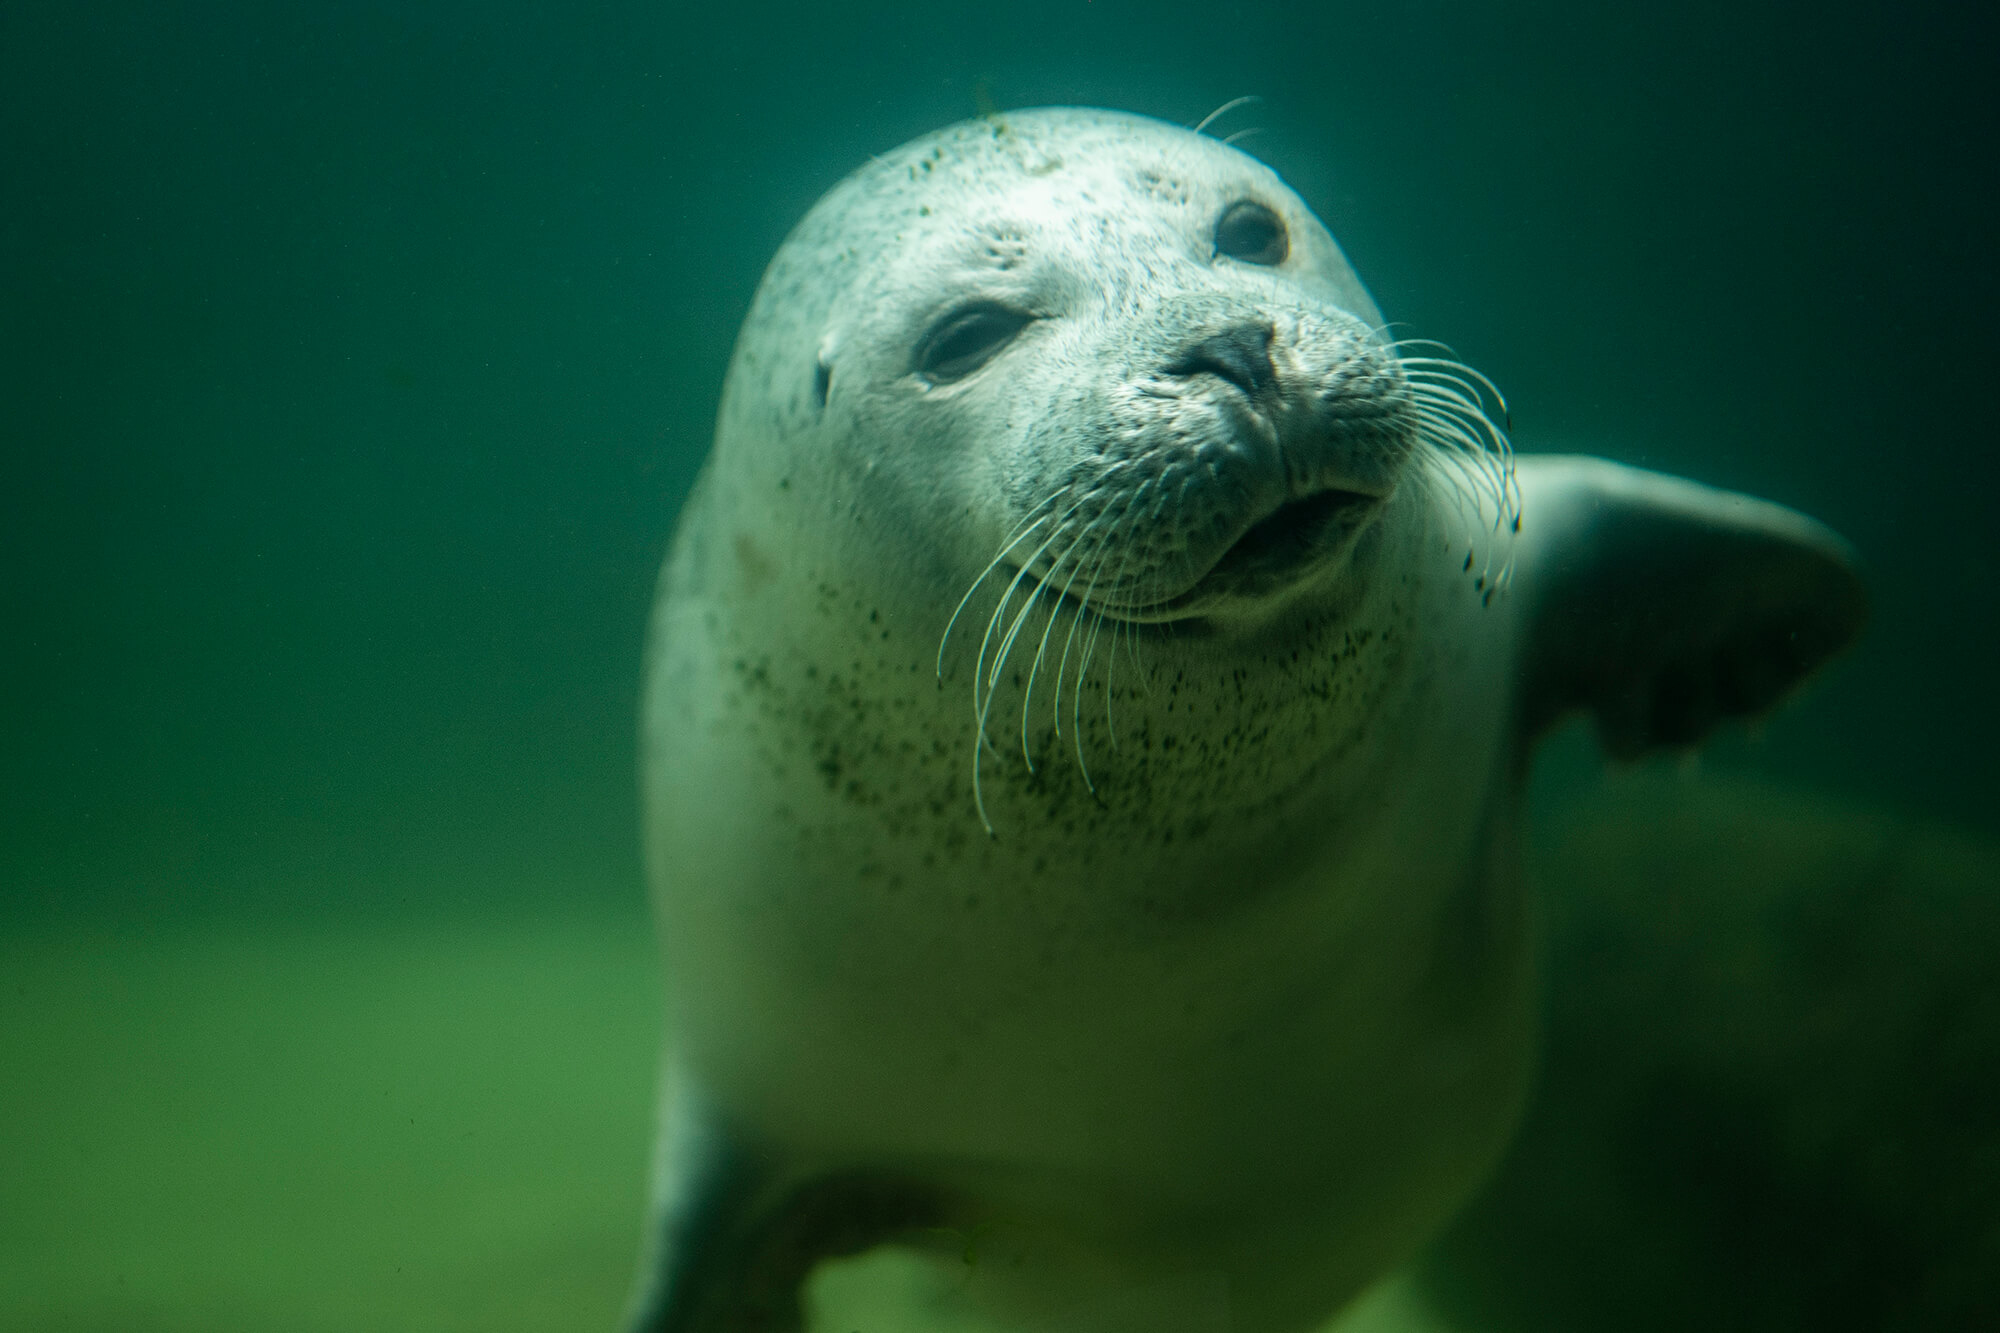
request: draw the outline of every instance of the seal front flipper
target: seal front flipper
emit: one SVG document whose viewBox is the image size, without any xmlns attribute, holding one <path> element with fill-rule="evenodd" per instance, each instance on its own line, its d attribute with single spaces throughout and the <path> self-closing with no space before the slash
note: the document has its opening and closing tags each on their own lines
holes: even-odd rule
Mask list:
<svg viewBox="0 0 2000 1333">
<path fill-rule="evenodd" d="M 803 1327 L 799 1293 L 813 1266 L 822 1259 L 852 1254 L 910 1231 L 939 1224 L 946 1215 L 934 1192 L 879 1173 L 800 1162 L 734 1127 L 689 1077 L 669 1072 L 645 1255 L 624 1333 L 795 1333 Z"/>
<path fill-rule="evenodd" d="M 1782 506 L 1594 458 L 1543 455 L 1517 461 L 1523 516 L 1515 586 L 1525 602 L 1520 736 L 1528 744 L 1573 709 L 1591 713 L 1607 751 L 1622 758 L 1696 742 L 1723 719 L 1759 714 L 1859 633 L 1868 605 L 1851 546 L 1825 526 Z"/>
</svg>

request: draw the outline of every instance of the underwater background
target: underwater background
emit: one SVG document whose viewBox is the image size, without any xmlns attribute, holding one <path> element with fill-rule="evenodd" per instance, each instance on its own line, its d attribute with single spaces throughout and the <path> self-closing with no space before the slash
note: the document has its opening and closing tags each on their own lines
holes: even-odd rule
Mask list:
<svg viewBox="0 0 2000 1333">
<path fill-rule="evenodd" d="M 637 1245 L 658 1019 L 635 814 L 634 734 L 642 627 L 675 512 L 704 455 L 733 336 L 766 260 L 812 201 L 870 154 L 962 117 L 1043 104 L 1106 104 L 1188 124 L 1246 94 L 1224 124 L 1312 203 L 1403 332 L 1445 340 L 1507 392 L 1519 449 L 1588 451 L 1781 500 L 1831 523 L 1864 553 L 1876 609 L 1865 641 L 1756 734 L 1727 736 L 1689 773 L 1600 774 L 1586 736 L 1565 734 L 1544 764 L 1535 827 L 1552 892 L 1590 867 L 1687 866 L 1694 881 L 1854 906 L 1830 968 L 1846 999 L 1734 1051 L 1745 1072 L 1729 1098 L 1682 1088 L 1646 1142 L 1689 1141 L 1731 1189 L 1796 1149 L 1771 1108 L 1843 1060 L 1906 1096 L 1826 1089 L 1818 1170 L 1709 1217 L 1714 1197 L 1660 1209 L 1784 1273 L 1736 1272 L 1693 1255 L 1579 1298 L 1503 1289 L 1539 1262 L 1471 1229 L 1437 1260 L 1440 1309 L 1474 1327 L 1673 1327 L 1686 1310 L 1606 1313 L 1648 1279 L 1699 1302 L 1779 1290 L 1711 1327 L 1946 1327 L 2000 1299 L 2000 1001 L 1994 989 L 2000 826 L 2000 524 L 1994 523 L 1999 57 L 1992 14 L 1969 4 L 1187 3 L 1063 0 L 1002 5 L 12 2 L 0 10 L 0 1288 L 0 1330 L 543 1330 L 613 1328 Z M 1702 931 L 1666 933 L 1627 913 L 1623 986 Z M 1929 1144 L 1858 1203 L 1840 1162 L 1875 1162 L 1884 1142 Z M 1556 1222 L 1509 1242 L 1578 1250 Z M 1880 885 L 1917 904 L 1885 929 Z M 1661 1252 L 1637 1220 L 1618 1253 Z"/>
</svg>

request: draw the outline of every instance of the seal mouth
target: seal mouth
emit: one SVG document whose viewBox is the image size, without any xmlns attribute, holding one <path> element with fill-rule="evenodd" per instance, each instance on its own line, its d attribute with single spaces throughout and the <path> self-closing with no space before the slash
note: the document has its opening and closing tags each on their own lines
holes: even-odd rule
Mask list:
<svg viewBox="0 0 2000 1333">
<path fill-rule="evenodd" d="M 1324 554 L 1348 531 L 1353 530 L 1378 501 L 1378 497 L 1351 490 L 1331 489 L 1286 502 L 1247 529 L 1222 555 L 1189 592 L 1199 592 L 1217 583 L 1229 584 L 1289 577 Z"/>
<path fill-rule="evenodd" d="M 1099 605 L 1101 612 L 1134 623 L 1154 623 L 1180 620 L 1201 614 L 1226 601 L 1254 601 L 1281 593 L 1350 545 L 1387 496 L 1340 488 L 1329 488 L 1286 501 L 1248 527 L 1186 589 L 1162 600 L 1136 605 Z"/>
</svg>

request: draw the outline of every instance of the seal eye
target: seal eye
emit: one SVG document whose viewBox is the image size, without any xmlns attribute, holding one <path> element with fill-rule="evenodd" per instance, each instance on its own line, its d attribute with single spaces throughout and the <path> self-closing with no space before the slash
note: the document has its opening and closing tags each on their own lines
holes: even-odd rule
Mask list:
<svg viewBox="0 0 2000 1333">
<path fill-rule="evenodd" d="M 955 381 L 982 367 L 1031 321 L 1032 317 L 996 304 L 979 304 L 955 310 L 938 324 L 922 343 L 916 357 L 916 371 L 934 384 Z"/>
<path fill-rule="evenodd" d="M 1215 226 L 1214 245 L 1217 254 L 1253 264 L 1272 266 L 1282 263 L 1289 254 L 1288 236 L 1283 220 L 1267 206 L 1250 200 L 1241 200 L 1228 207 Z"/>
</svg>

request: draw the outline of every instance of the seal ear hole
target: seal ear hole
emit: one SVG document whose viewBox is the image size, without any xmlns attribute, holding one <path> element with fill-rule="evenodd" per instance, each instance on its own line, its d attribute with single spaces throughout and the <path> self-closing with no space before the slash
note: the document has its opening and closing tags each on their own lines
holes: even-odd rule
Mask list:
<svg viewBox="0 0 2000 1333">
<path fill-rule="evenodd" d="M 828 400 L 832 368 L 825 360 L 816 361 L 813 388 L 813 396 L 816 409 L 824 409 Z"/>
<path fill-rule="evenodd" d="M 934 327 L 919 346 L 915 361 L 915 371 L 933 383 L 951 382 L 969 375 L 990 360 L 1032 320 L 1032 316 L 992 303 L 982 303 L 955 309 Z"/>
<path fill-rule="evenodd" d="M 1242 200 L 1229 205 L 1217 222 L 1214 235 L 1215 254 L 1254 264 L 1272 266 L 1282 263 L 1289 255 L 1289 238 L 1283 219 L 1270 208 L 1253 200 Z"/>
</svg>

